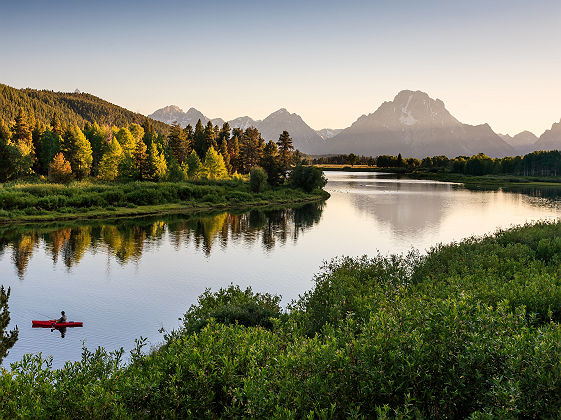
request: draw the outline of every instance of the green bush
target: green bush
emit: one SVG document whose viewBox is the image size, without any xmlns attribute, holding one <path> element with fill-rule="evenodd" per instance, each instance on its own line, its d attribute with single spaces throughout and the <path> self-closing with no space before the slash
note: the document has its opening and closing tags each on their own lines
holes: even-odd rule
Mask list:
<svg viewBox="0 0 561 420">
<path fill-rule="evenodd" d="M 251 191 L 258 193 L 264 191 L 266 187 L 267 183 L 267 174 L 263 168 L 257 166 L 252 168 L 250 174 L 250 187 Z"/>
<path fill-rule="evenodd" d="M 310 192 L 317 188 L 322 188 L 326 185 L 327 181 L 324 175 L 322 170 L 317 167 L 311 166 L 307 166 L 297 165 L 291 172 L 289 180 L 291 185 L 296 188 L 300 188 L 305 191 Z"/>
</svg>

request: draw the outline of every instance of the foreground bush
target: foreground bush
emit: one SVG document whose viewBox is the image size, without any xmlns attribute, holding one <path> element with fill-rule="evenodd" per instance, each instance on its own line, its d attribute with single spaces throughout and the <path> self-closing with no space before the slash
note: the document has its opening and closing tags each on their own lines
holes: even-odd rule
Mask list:
<svg viewBox="0 0 561 420">
<path fill-rule="evenodd" d="M 401 256 L 333 260 L 315 278 L 315 288 L 290 305 L 290 312 L 284 314 L 278 306 L 279 298 L 233 287 L 202 295 L 185 315 L 183 328 L 166 335 L 162 347 L 143 356 L 140 341 L 128 364 L 122 364 L 122 352 L 84 351 L 83 360 L 53 370 L 41 356 L 28 356 L 0 375 L 0 418 L 26 417 L 43 418 L 61 417 L 208 418 L 254 417 L 259 418 L 559 418 L 561 411 L 561 328 L 558 322 L 561 304 L 561 251 L 557 239 L 561 232 L 561 223 L 541 223 L 432 249 L 425 257 L 415 253 Z"/>
</svg>

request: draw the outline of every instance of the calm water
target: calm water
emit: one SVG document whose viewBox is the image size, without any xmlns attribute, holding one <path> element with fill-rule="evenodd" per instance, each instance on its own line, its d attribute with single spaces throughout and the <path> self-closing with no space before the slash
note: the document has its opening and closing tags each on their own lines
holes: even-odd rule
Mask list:
<svg viewBox="0 0 561 420">
<path fill-rule="evenodd" d="M 301 208 L 233 214 L 225 213 L 193 217 L 166 217 L 74 225 L 46 225 L 33 229 L 18 227 L 0 227 L 0 283 L 11 288 L 10 308 L 13 325 L 19 325 L 20 338 L 4 362 L 4 366 L 26 354 L 40 352 L 54 357 L 53 366 L 62 366 L 66 360 L 79 360 L 83 341 L 90 350 L 100 345 L 110 350 L 122 347 L 129 351 L 137 337 L 146 337 L 153 346 L 162 340 L 159 328 L 172 329 L 179 325 L 178 319 L 206 288 L 216 289 L 231 283 L 251 287 L 256 291 L 282 294 L 284 304 L 311 288 L 313 275 L 324 261 L 336 256 L 407 252 L 413 247 L 422 250 L 441 242 L 449 242 L 494 231 L 499 228 L 534 220 L 557 218 L 561 213 L 561 198 L 555 190 L 532 189 L 521 193 L 470 191 L 456 184 L 400 179 L 383 174 L 328 172 L 330 199 L 322 204 L 305 206 Z M 63 339 L 58 331 L 31 328 L 31 319 L 58 318 L 60 310 L 65 310 L 70 319 L 84 321 L 84 328 L 68 329 Z"/>
</svg>

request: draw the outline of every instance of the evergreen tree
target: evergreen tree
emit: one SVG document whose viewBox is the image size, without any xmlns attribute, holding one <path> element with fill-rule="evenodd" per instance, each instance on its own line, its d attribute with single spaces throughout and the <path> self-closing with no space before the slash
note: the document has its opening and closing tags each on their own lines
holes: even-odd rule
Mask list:
<svg viewBox="0 0 561 420">
<path fill-rule="evenodd" d="M 199 174 L 201 170 L 202 165 L 198 155 L 196 151 L 194 149 L 189 155 L 187 159 L 188 170 L 188 174 L 189 178 L 193 179 L 199 177 Z"/>
<path fill-rule="evenodd" d="M 210 147 L 212 147 L 216 150 L 217 150 L 217 146 L 215 132 L 212 122 L 209 121 L 206 126 L 204 132 L 204 148 L 203 153 L 206 158 L 206 153 Z"/>
<path fill-rule="evenodd" d="M 219 146 L 222 150 L 222 145 L 224 144 L 228 145 L 228 143 L 230 139 L 231 134 L 231 130 L 230 126 L 228 122 L 224 122 L 219 134 Z"/>
<path fill-rule="evenodd" d="M 39 161 L 38 157 L 41 152 L 41 144 L 42 136 L 45 131 L 45 125 L 38 121 L 35 121 L 34 127 L 32 131 L 32 142 L 34 154 L 34 161 L 33 168 L 34 172 L 41 174 L 47 174 L 47 167 L 41 167 L 40 161 Z"/>
<path fill-rule="evenodd" d="M 70 163 L 73 173 L 77 179 L 81 179 L 89 175 L 93 159 L 92 154 L 91 146 L 82 131 L 75 124 L 67 133 L 64 140 L 65 157 Z"/>
<path fill-rule="evenodd" d="M 72 172 L 70 164 L 67 160 L 64 159 L 64 155 L 62 153 L 58 153 L 52 160 L 49 165 L 48 170 L 48 177 L 50 181 L 60 183 L 65 183 L 69 182 L 72 176 Z"/>
<path fill-rule="evenodd" d="M 238 136 L 234 135 L 228 143 L 228 149 L 230 157 L 230 163 L 232 167 L 231 171 L 233 173 L 237 172 L 241 172 L 242 165 L 240 159 L 240 150 Z"/>
<path fill-rule="evenodd" d="M 84 129 L 84 134 L 90 143 L 92 151 L 92 174 L 97 176 L 97 171 L 101 158 L 113 136 L 112 131 L 110 131 L 108 127 L 101 128 L 98 123 L 95 123 L 90 125 Z"/>
<path fill-rule="evenodd" d="M 15 128 L 14 137 L 15 143 L 24 143 L 31 151 L 33 154 L 33 148 L 32 133 L 29 127 L 27 117 L 22 107 L 20 110 L 15 120 Z"/>
<path fill-rule="evenodd" d="M 171 160 L 169 163 L 168 168 L 167 179 L 172 182 L 182 182 L 187 180 L 188 176 L 188 163 L 181 164 L 172 156 Z"/>
<path fill-rule="evenodd" d="M 10 315 L 8 306 L 8 302 L 10 294 L 10 288 L 6 291 L 2 285 L 0 288 L 0 364 L 3 359 L 8 353 L 18 339 L 18 331 L 17 327 L 8 332 L 7 329 L 10 322 Z"/>
<path fill-rule="evenodd" d="M 205 143 L 205 131 L 200 119 L 199 119 L 195 127 L 193 138 L 193 147 L 200 159 L 204 157 L 206 152 Z"/>
<path fill-rule="evenodd" d="M 153 141 L 149 149 L 148 158 L 148 169 L 147 178 L 154 180 L 161 180 L 165 178 L 167 173 L 167 165 L 164 154 L 158 150 L 158 145 Z"/>
<path fill-rule="evenodd" d="M 293 156 L 292 156 L 294 148 L 293 143 L 288 131 L 283 131 L 279 137 L 279 140 L 277 141 L 279 156 L 279 161 L 284 172 L 288 170 L 292 164 Z"/>
<path fill-rule="evenodd" d="M 49 169 L 49 166 L 53 159 L 60 151 L 60 146 L 62 142 L 62 137 L 59 135 L 49 130 L 46 130 L 42 137 L 41 144 L 41 148 L 38 155 L 38 160 L 43 171 L 42 173 L 47 174 Z"/>
<path fill-rule="evenodd" d="M 223 158 L 225 166 L 227 170 L 228 174 L 230 174 L 232 169 L 230 162 L 230 156 L 228 151 L 228 147 L 227 140 L 223 139 L 220 150 L 220 153 Z"/>
<path fill-rule="evenodd" d="M 264 169 L 267 174 L 267 179 L 272 186 L 282 184 L 284 171 L 280 163 L 277 146 L 273 141 L 269 141 L 266 145 L 263 152 L 263 156 L 260 161 L 260 166 Z"/>
<path fill-rule="evenodd" d="M 149 172 L 147 151 L 147 147 L 141 139 L 137 144 L 134 154 L 134 160 L 136 168 L 137 178 L 140 180 L 147 179 Z"/>
<path fill-rule="evenodd" d="M 134 123 L 133 123 L 129 125 L 129 130 L 135 140 L 135 143 L 137 143 L 142 140 L 142 139 L 144 135 L 144 130 L 142 126 L 138 124 Z"/>
<path fill-rule="evenodd" d="M 203 177 L 214 180 L 227 178 L 228 174 L 224 161 L 221 154 L 217 153 L 211 145 L 207 151 L 201 172 Z"/>
<path fill-rule="evenodd" d="M 61 122 L 57 115 L 55 114 L 52 119 L 51 122 L 51 131 L 57 135 L 61 136 L 64 132 Z"/>
<path fill-rule="evenodd" d="M 154 127 L 150 119 L 146 118 L 143 123 L 142 127 L 144 131 L 144 135 L 142 139 L 145 144 L 146 144 L 148 152 L 149 151 L 150 151 L 152 143 L 157 137 L 157 135 L 154 129 Z"/>
<path fill-rule="evenodd" d="M 247 174 L 251 168 L 258 165 L 264 148 L 264 141 L 259 132 L 255 127 L 249 127 L 244 133 L 243 141 L 240 147 L 240 152 L 242 160 L 242 171 Z"/>
<path fill-rule="evenodd" d="M 98 175 L 101 179 L 109 181 L 115 179 L 119 175 L 118 170 L 121 163 L 124 158 L 123 150 L 116 138 L 113 138 L 102 158 L 99 165 L 98 171 Z"/>
<path fill-rule="evenodd" d="M 13 155 L 15 151 L 15 148 L 11 140 L 12 134 L 9 128 L 5 122 L 0 119 L 0 182 L 5 182 L 13 178 L 14 174 L 14 168 Z"/>
<path fill-rule="evenodd" d="M 176 161 L 180 164 L 184 163 L 187 157 L 188 153 L 188 146 L 185 133 L 177 122 L 173 122 L 170 132 L 168 136 L 168 144 L 171 150 Z"/>
</svg>

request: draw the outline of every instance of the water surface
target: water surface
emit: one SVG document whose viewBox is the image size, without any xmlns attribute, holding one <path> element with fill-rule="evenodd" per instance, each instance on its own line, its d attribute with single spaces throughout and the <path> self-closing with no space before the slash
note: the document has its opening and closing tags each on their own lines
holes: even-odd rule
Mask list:
<svg viewBox="0 0 561 420">
<path fill-rule="evenodd" d="M 561 213 L 561 197 L 556 189 L 535 189 L 519 192 L 487 191 L 470 191 L 457 184 L 396 178 L 387 174 L 328 172 L 330 199 L 324 203 L 307 205 L 300 208 L 191 216 L 174 216 L 87 223 L 42 225 L 38 227 L 9 226 L 0 228 L 0 283 L 13 289 L 9 304 L 13 325 L 19 325 L 20 338 L 4 362 L 5 367 L 26 353 L 41 353 L 53 356 L 53 366 L 62 366 L 66 360 L 79 360 L 83 342 L 90 350 L 100 345 L 109 350 L 133 347 L 135 338 L 146 337 L 153 346 L 163 339 L 159 329 L 173 329 L 179 325 L 178 319 L 206 288 L 216 289 L 234 283 L 243 287 L 250 286 L 256 291 L 281 294 L 285 304 L 311 288 L 313 276 L 324 261 L 340 255 L 353 255 L 399 253 L 415 248 L 423 251 L 440 242 L 446 243 L 531 221 L 557 218 Z M 31 319 L 48 319 L 58 317 L 60 310 L 65 310 L 70 319 L 84 321 L 84 328 L 68 329 L 64 338 L 56 331 L 31 328 Z"/>
</svg>

